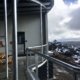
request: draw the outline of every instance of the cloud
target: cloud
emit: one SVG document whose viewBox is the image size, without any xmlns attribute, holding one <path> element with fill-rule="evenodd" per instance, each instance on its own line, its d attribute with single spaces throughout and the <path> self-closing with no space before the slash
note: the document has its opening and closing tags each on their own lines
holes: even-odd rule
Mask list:
<svg viewBox="0 0 80 80">
<path fill-rule="evenodd" d="M 63 1 L 64 0 L 55 0 L 55 4 L 52 10 L 51 11 L 50 13 L 49 11 L 48 18 L 48 24 L 49 28 L 48 26 L 49 34 L 49 40 L 60 39 L 58 40 L 64 39 L 65 41 L 65 39 L 67 40 L 70 39 L 68 40 L 72 39 L 70 40 L 74 39 L 74 40 L 79 38 L 80 40 L 80 26 L 79 28 L 80 22 L 80 14 L 79 16 L 80 12 L 80 0 L 77 1 L 79 2 L 70 5 L 66 5 Z"/>
<path fill-rule="evenodd" d="M 60 22 L 60 25 L 64 25 L 62 24 L 67 23 L 71 21 L 72 17 L 67 16 L 67 17 Z"/>
<path fill-rule="evenodd" d="M 63 41 L 68 40 L 69 41 L 70 40 L 74 41 L 75 39 L 76 41 L 80 40 L 80 32 L 72 31 L 66 31 L 65 33 L 61 34 L 56 34 L 56 36 L 53 32 L 53 34 L 49 34 L 49 41 L 52 41 L 56 39 L 57 40 Z"/>
<path fill-rule="evenodd" d="M 72 14 L 69 15 L 73 18 L 67 23 L 69 29 L 76 30 L 80 30 L 80 8 L 78 8 L 78 9 L 70 13 Z"/>
</svg>

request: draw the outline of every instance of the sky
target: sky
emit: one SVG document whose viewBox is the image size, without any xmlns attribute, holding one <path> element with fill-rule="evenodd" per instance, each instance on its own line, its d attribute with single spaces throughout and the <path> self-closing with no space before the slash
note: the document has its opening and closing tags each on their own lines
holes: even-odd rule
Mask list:
<svg viewBox="0 0 80 80">
<path fill-rule="evenodd" d="M 54 5 L 50 12 L 48 14 L 48 34 L 49 38 L 48 36 L 49 41 L 52 41 L 56 39 L 56 40 L 61 41 L 79 41 L 80 39 L 80 0 L 54 0 Z"/>
</svg>

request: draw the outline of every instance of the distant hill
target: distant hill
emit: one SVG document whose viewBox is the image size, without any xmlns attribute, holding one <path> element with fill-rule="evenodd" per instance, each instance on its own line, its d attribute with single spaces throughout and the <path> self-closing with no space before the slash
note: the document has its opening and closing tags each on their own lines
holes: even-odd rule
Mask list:
<svg viewBox="0 0 80 80">
<path fill-rule="evenodd" d="M 76 47 L 80 47 L 80 41 L 68 41 L 64 42 L 61 43 L 68 45 L 70 48 L 72 45 Z"/>
</svg>

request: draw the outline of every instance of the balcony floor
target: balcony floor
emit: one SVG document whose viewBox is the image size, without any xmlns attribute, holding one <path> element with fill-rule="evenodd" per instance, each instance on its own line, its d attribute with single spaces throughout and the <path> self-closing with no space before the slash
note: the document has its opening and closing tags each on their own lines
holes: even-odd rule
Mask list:
<svg viewBox="0 0 80 80">
<path fill-rule="evenodd" d="M 74 80 L 72 74 L 71 76 L 72 73 L 61 67 L 55 64 L 54 65 L 54 70 L 53 68 L 54 74 L 54 75 L 52 79 L 49 80 Z M 19 76 L 19 80 L 29 80 L 31 79 L 27 79 L 26 68 L 26 57 L 21 57 L 18 59 L 18 63 L 19 69 L 18 68 L 19 73 L 18 71 Z M 0 80 L 6 80 L 5 77 L 6 76 L 5 69 L 5 65 L 0 65 Z M 12 75 L 13 74 L 12 69 L 12 65 L 9 65 L 9 80 L 13 80 Z M 34 63 L 33 57 L 31 59 Z"/>
<path fill-rule="evenodd" d="M 26 71 L 26 67 L 25 69 L 26 65 L 25 63 L 26 59 L 25 57 L 20 57 L 18 60 L 18 70 L 19 80 L 27 80 L 26 77 L 27 79 Z M 5 73 L 6 69 L 6 65 L 0 65 L 0 80 L 6 80 L 6 71 Z M 13 76 L 12 75 L 13 73 L 12 68 L 12 64 L 10 64 L 8 70 L 9 68 L 9 80 L 13 80 Z"/>
</svg>

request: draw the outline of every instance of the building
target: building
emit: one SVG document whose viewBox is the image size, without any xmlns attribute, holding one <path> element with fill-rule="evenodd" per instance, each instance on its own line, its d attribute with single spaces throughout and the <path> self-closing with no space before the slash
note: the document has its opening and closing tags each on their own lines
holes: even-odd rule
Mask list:
<svg viewBox="0 0 80 80">
<path fill-rule="evenodd" d="M 18 58 L 18 55 L 25 55 L 25 52 L 26 48 L 40 48 L 41 53 L 45 52 L 46 54 L 48 49 L 47 46 L 48 48 L 48 32 L 47 27 L 48 29 L 47 24 L 47 14 L 49 10 L 53 7 L 54 0 L 0 0 L 0 27 L 1 25 L 0 30 L 0 47 L 1 45 L 0 51 L 1 53 L 5 53 L 6 51 L 6 58 L 7 66 L 6 64 L 7 72 L 7 78 L 8 76 L 8 55 L 13 55 L 13 61 L 14 65 L 13 63 L 14 71 L 14 80 L 18 80 L 18 69 L 17 71 L 18 66 L 17 62 Z"/>
<path fill-rule="evenodd" d="M 43 44 L 47 44 L 48 39 L 47 38 L 47 33 L 48 35 L 47 30 L 47 12 L 52 8 L 53 4 L 53 0 L 49 0 L 43 1 L 45 0 L 40 0 L 39 2 L 35 0 L 29 1 L 31 0 L 18 0 L 17 3 L 17 22 L 18 28 L 17 26 L 18 32 L 18 36 L 19 40 L 18 38 L 19 42 L 18 40 L 19 46 L 19 52 L 21 52 L 20 49 L 22 49 L 23 46 L 19 44 L 24 44 L 25 41 L 25 44 L 25 48 L 29 47 L 38 46 Z M 8 16 L 8 34 L 9 40 L 8 38 L 9 42 L 9 51 L 13 50 L 11 49 L 12 43 L 11 45 L 12 41 L 12 33 L 13 23 L 13 19 L 14 15 L 13 17 L 12 5 L 13 5 L 11 0 L 8 0 L 8 6 L 7 4 L 8 8 L 7 14 Z M 3 18 L 4 14 L 3 16 L 4 12 L 4 8 L 3 4 L 4 4 L 3 2 L 5 1 L 1 0 L 0 2 L 1 6 L 0 15 L 1 19 L 0 20 L 0 26 L 2 26 L 0 30 L 0 36 L 1 36 L 0 38 L 3 42 L 3 44 L 5 40 L 3 38 L 5 33 L 4 30 L 5 32 L 4 25 L 4 16 Z M 22 42 L 20 41 L 21 39 L 21 35 L 23 36 Z M 24 42 L 23 39 L 25 40 Z M 27 43 L 26 41 L 27 39 Z"/>
</svg>

